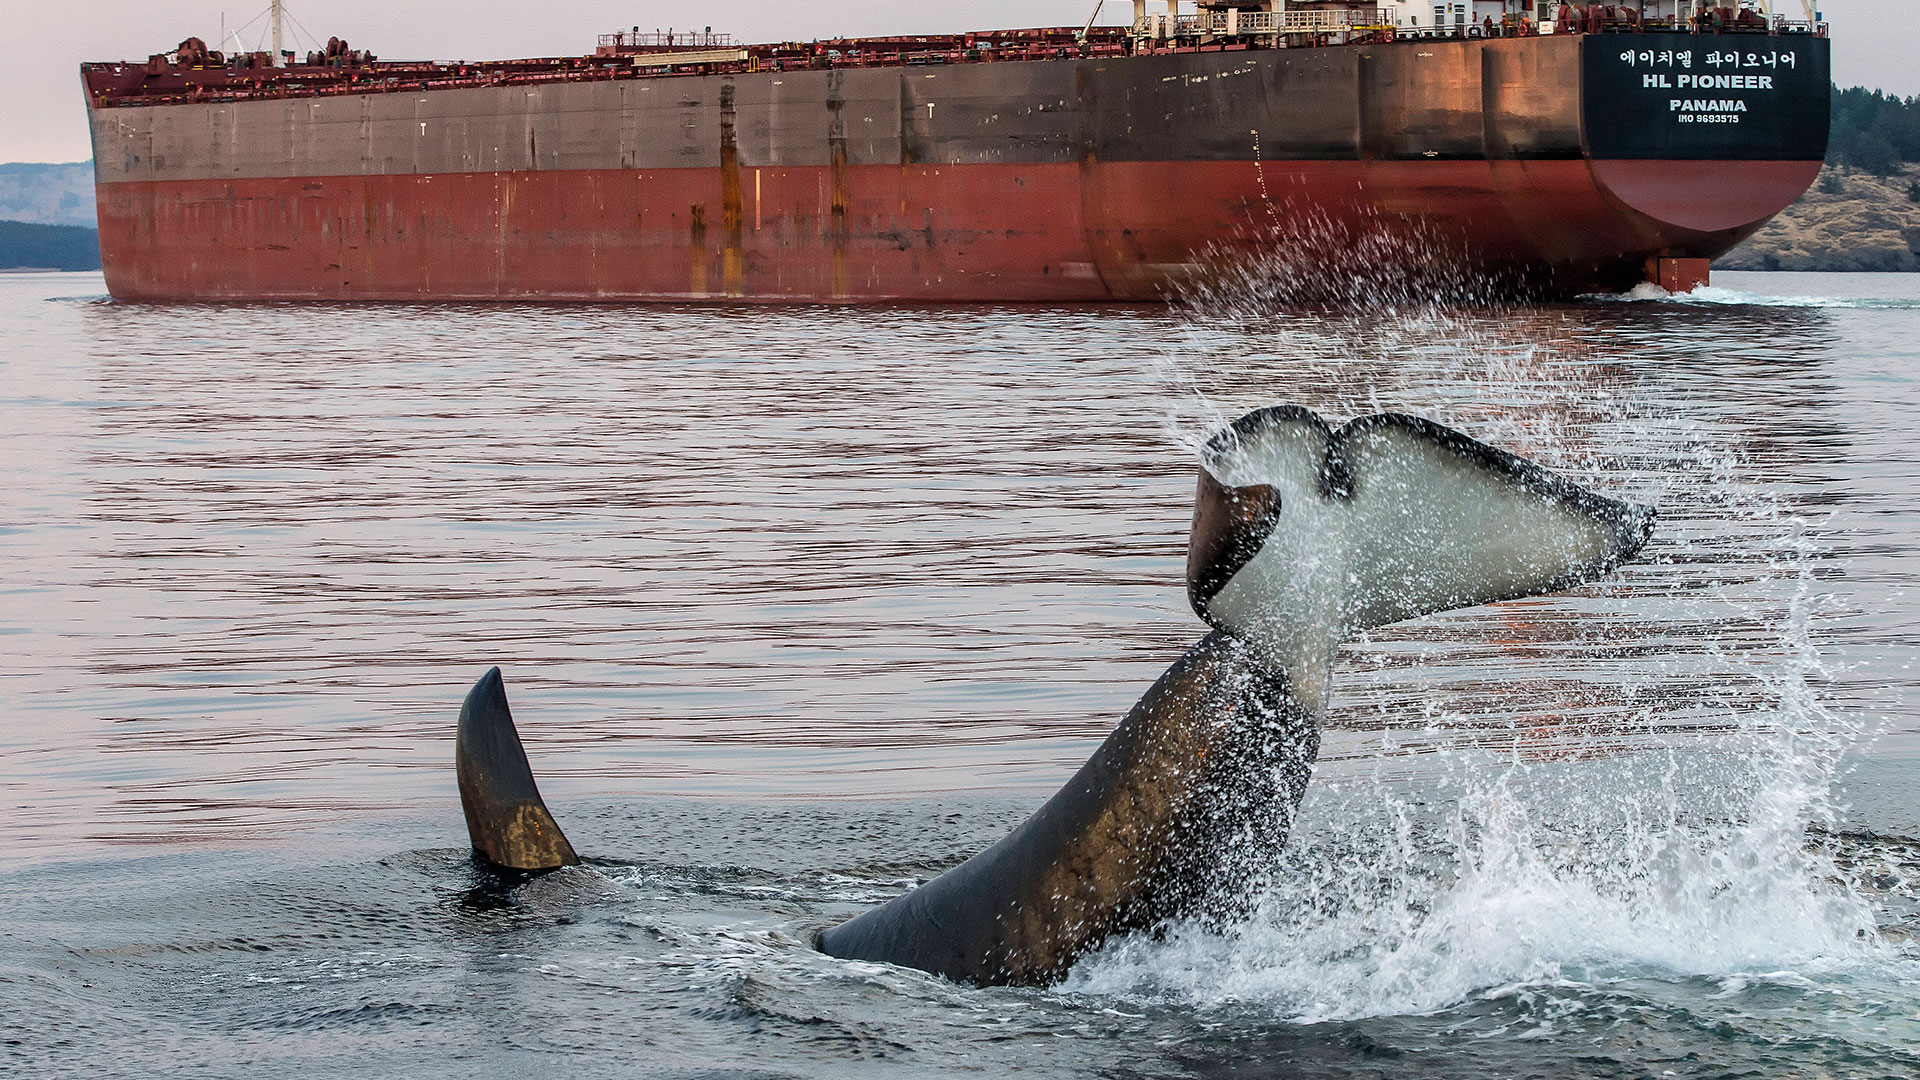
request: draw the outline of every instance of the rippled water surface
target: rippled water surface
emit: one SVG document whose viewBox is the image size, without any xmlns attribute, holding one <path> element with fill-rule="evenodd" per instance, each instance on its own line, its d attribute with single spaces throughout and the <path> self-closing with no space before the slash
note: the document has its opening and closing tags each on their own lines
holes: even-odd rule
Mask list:
<svg viewBox="0 0 1920 1080">
<path fill-rule="evenodd" d="M 1725 275 L 1697 298 L 1630 296 L 1519 310 L 1399 301 L 1314 310 L 1225 295 L 1188 309 L 142 306 L 105 302 L 97 275 L 0 275 L 0 803 L 11 860 L 0 876 L 0 1061 L 29 1075 L 476 1076 L 550 1068 L 569 1076 L 743 1076 L 1910 1076 L 1920 1074 L 1920 734 L 1913 565 L 1920 534 L 1920 279 L 1906 275 Z M 1388 408 L 1429 415 L 1662 514 L 1644 560 L 1574 593 L 1452 613 L 1384 629 L 1342 651 L 1321 768 L 1269 892 L 1228 932 L 1181 925 L 1112 944 L 1051 990 L 980 990 L 812 952 L 811 933 L 927 878 L 998 838 L 1053 789 L 1200 630 L 1180 587 L 1197 440 L 1225 417 L 1280 400 L 1342 417 Z M 467 685 L 499 663 L 546 798 L 590 863 L 503 893 L 471 868 L 450 764 L 453 721 Z"/>
</svg>

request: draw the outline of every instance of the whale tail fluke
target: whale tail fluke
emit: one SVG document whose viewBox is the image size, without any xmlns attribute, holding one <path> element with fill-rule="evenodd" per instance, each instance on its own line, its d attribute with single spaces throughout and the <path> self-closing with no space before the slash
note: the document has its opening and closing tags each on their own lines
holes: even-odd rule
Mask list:
<svg viewBox="0 0 1920 1080">
<path fill-rule="evenodd" d="M 1358 418 L 1336 431 L 1307 409 L 1283 406 L 1247 414 L 1211 442 L 1203 461 L 1188 565 L 1189 595 L 1197 612 L 1218 627 L 1272 644 L 1295 666 L 1326 659 L 1330 645 L 1372 628 L 1451 609 L 1562 591 L 1597 579 L 1639 552 L 1652 534 L 1653 510 L 1604 497 L 1542 467 L 1423 418 L 1387 412 Z"/>
<path fill-rule="evenodd" d="M 545 806 L 536 785 L 511 714 L 500 669 L 496 666 L 483 675 L 466 697 L 459 717 L 455 760 L 458 785 L 475 857 L 491 867 L 516 872 L 541 872 L 579 863 L 579 858 Z"/>
</svg>

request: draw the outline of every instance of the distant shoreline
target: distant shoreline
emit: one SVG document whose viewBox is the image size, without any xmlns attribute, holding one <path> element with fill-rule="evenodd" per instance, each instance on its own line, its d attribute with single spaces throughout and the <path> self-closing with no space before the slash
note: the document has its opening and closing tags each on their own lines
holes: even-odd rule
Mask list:
<svg viewBox="0 0 1920 1080">
<path fill-rule="evenodd" d="M 96 270 L 102 268 L 98 229 L 84 226 L 37 223 L 0 219 L 0 269 L 44 269 L 74 271 Z"/>
</svg>

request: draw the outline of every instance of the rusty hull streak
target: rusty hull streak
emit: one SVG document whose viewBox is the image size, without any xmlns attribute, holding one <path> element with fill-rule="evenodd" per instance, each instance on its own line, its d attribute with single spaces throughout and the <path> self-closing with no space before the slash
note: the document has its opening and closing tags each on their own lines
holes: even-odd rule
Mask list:
<svg viewBox="0 0 1920 1080">
<path fill-rule="evenodd" d="M 831 116 L 828 132 L 829 155 L 830 215 L 828 224 L 831 267 L 831 299 L 842 299 L 848 296 L 847 279 L 847 250 L 849 233 L 848 210 L 850 202 L 848 179 L 849 160 L 844 112 L 846 103 L 843 91 L 844 72 L 834 71 L 828 74 L 826 104 Z"/>
<path fill-rule="evenodd" d="M 701 297 L 708 295 L 708 265 L 706 207 L 701 203 L 695 203 L 689 207 L 689 248 L 690 269 L 689 286 L 690 296 Z"/>
<path fill-rule="evenodd" d="M 735 102 L 736 85 L 730 80 L 722 84 L 720 92 L 720 169 L 722 212 L 722 278 L 724 291 L 728 297 L 737 298 L 743 296 L 743 224 L 740 167 L 737 137 L 737 112 Z"/>
</svg>

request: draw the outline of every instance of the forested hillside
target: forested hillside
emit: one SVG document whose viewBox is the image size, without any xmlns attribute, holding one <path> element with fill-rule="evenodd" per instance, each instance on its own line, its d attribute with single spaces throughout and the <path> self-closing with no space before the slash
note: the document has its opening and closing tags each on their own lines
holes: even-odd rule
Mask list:
<svg viewBox="0 0 1920 1080">
<path fill-rule="evenodd" d="M 1920 97 L 1903 99 L 1858 87 L 1834 93 L 1828 163 L 1879 176 L 1895 175 L 1904 164 L 1920 162 Z"/>
<path fill-rule="evenodd" d="M 0 220 L 0 270 L 12 269 L 93 270 L 101 267 L 97 230 L 67 225 L 51 225 Z"/>
</svg>

